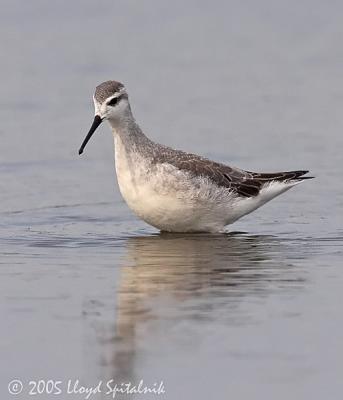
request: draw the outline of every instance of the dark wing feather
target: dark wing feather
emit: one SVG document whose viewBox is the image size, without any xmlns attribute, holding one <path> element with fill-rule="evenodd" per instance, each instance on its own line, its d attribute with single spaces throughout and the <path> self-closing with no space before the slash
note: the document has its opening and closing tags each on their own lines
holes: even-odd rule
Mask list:
<svg viewBox="0 0 343 400">
<path fill-rule="evenodd" d="M 298 170 L 296 171 L 292 171 L 273 173 L 259 173 L 249 172 L 247 173 L 251 174 L 254 179 L 257 179 L 263 181 L 280 181 L 280 182 L 284 181 L 295 180 L 312 179 L 314 177 L 304 177 L 303 175 L 307 174 L 310 171 L 304 170 Z"/>
</svg>

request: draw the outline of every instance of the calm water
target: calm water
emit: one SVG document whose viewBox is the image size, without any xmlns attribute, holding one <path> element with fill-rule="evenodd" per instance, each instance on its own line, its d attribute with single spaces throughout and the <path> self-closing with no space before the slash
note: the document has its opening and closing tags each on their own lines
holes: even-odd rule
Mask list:
<svg viewBox="0 0 343 400">
<path fill-rule="evenodd" d="M 163 381 L 166 393 L 162 396 L 127 395 L 115 398 L 215 399 L 341 399 L 343 362 L 342 272 L 343 218 L 343 93 L 342 6 L 339 2 L 295 1 L 226 2 L 88 1 L 1 1 L 0 28 L 1 43 L 0 150 L 0 282 L 1 306 L 0 355 L 0 399 L 14 398 L 6 388 L 11 379 L 21 379 L 25 389 L 15 398 L 64 399 L 83 399 L 85 395 L 65 393 L 68 379 L 90 387 L 109 380 L 137 384 L 142 378 L 147 385 Z M 150 138 L 250 170 L 266 171 L 307 168 L 318 178 L 295 188 L 229 228 L 228 235 L 162 235 L 132 215 L 119 195 L 114 173 L 112 136 L 105 123 L 94 137 L 81 158 L 76 153 L 93 118 L 92 94 L 95 85 L 110 78 L 126 82 L 135 116 Z M 29 380 L 62 380 L 63 394 L 29 396 Z M 91 399 L 109 399 L 104 388 Z"/>
</svg>

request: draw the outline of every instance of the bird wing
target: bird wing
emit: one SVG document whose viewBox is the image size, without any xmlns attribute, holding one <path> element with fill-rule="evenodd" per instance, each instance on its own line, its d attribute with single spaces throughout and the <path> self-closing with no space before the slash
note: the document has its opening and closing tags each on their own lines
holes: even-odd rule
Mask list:
<svg viewBox="0 0 343 400">
<path fill-rule="evenodd" d="M 170 151 L 163 150 L 164 158 L 157 161 L 161 162 L 165 162 L 170 164 L 181 170 L 186 171 L 192 175 L 206 177 L 216 185 L 230 189 L 239 196 L 244 197 L 252 197 L 257 196 L 264 185 L 275 181 L 280 182 L 308 179 L 313 177 L 303 177 L 308 171 L 304 170 L 273 173 L 258 173 L 246 171 L 220 163 L 214 162 L 205 158 L 196 155 L 170 149 Z"/>
</svg>

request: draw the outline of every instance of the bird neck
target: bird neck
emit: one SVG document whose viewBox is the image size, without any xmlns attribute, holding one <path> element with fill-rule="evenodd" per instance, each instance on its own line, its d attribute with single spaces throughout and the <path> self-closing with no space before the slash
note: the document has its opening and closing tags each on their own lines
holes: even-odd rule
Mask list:
<svg viewBox="0 0 343 400">
<path fill-rule="evenodd" d="M 109 120 L 112 130 L 115 141 L 118 140 L 127 148 L 136 149 L 142 146 L 146 146 L 150 141 L 145 135 L 139 126 L 136 122 L 130 110 L 119 119 L 113 120 Z"/>
</svg>

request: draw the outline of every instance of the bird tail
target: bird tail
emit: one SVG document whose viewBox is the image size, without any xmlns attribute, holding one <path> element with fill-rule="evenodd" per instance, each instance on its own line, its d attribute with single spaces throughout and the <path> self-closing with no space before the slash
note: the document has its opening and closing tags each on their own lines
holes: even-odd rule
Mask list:
<svg viewBox="0 0 343 400">
<path fill-rule="evenodd" d="M 253 173 L 253 178 L 262 181 L 266 183 L 275 181 L 278 182 L 290 183 L 301 182 L 301 181 L 315 178 L 312 176 L 303 176 L 306 175 L 309 171 L 307 170 L 299 170 L 295 171 L 290 171 L 274 173 Z"/>
</svg>

